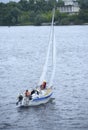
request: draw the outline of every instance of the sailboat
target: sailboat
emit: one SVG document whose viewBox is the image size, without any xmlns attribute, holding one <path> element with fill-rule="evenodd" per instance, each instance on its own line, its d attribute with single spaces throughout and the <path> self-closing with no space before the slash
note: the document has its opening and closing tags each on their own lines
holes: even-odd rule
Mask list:
<svg viewBox="0 0 88 130">
<path fill-rule="evenodd" d="M 51 99 L 53 92 L 53 82 L 55 73 L 56 63 L 56 53 L 55 42 L 54 27 L 54 22 L 55 8 L 54 8 L 52 12 L 52 20 L 50 34 L 48 48 L 45 62 L 42 73 L 40 77 L 39 84 L 38 82 L 38 87 L 34 90 L 30 93 L 32 93 L 31 96 L 25 96 L 25 94 L 20 95 L 18 98 L 18 100 L 16 104 L 19 106 L 36 106 L 41 104 L 45 104 L 45 103 L 49 102 L 50 98 Z M 50 51 L 52 47 L 52 67 L 53 65 L 52 69 L 52 73 L 51 74 L 49 83 L 47 87 L 43 89 L 40 88 L 42 87 L 40 87 L 42 83 L 45 79 L 47 71 L 49 61 Z"/>
</svg>

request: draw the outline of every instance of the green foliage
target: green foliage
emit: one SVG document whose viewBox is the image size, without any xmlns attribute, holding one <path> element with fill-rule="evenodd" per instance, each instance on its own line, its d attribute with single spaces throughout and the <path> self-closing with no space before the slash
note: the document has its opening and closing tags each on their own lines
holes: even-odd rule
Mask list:
<svg viewBox="0 0 88 130">
<path fill-rule="evenodd" d="M 83 10 L 85 11 L 81 10 L 80 11 L 78 17 L 82 22 L 83 20 L 83 24 L 84 22 L 88 23 L 88 10 Z"/>
<path fill-rule="evenodd" d="M 21 5 L 21 9 L 24 11 L 28 11 L 29 7 L 29 2 L 26 0 L 20 0 L 19 4 Z"/>
<path fill-rule="evenodd" d="M 29 19 L 29 14 L 30 16 L 29 12 L 24 12 L 24 10 L 18 18 L 19 24 L 22 25 L 26 25 L 30 24 Z"/>
<path fill-rule="evenodd" d="M 41 25 L 43 23 L 49 23 L 51 22 L 52 14 L 52 9 L 54 6 L 54 4 L 56 8 L 60 6 L 64 6 L 64 2 L 61 0 L 30 0 L 20 0 L 18 3 L 14 2 L 10 2 L 6 4 L 4 3 L 0 3 L 0 25 Z M 56 10 L 55 15 L 55 23 L 58 25 L 62 25 L 75 24 L 79 24 L 88 23 L 88 0 L 77 0 L 79 1 L 80 9 L 79 14 L 71 15 L 70 15 L 66 13 L 60 13 L 59 10 Z"/>
<path fill-rule="evenodd" d="M 88 0 L 78 0 L 79 4 L 81 9 L 88 9 Z"/>
<path fill-rule="evenodd" d="M 62 0 L 58 0 L 57 5 L 58 7 L 63 6 L 64 6 L 64 2 Z"/>
</svg>

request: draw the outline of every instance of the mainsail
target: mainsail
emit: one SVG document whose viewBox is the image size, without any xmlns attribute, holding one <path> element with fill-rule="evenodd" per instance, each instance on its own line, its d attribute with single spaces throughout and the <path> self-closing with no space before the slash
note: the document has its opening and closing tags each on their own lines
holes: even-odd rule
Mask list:
<svg viewBox="0 0 88 130">
<path fill-rule="evenodd" d="M 56 63 L 56 53 L 55 44 L 55 40 L 54 27 L 54 19 L 55 11 L 55 7 L 53 10 L 52 20 L 50 34 L 48 48 L 45 62 L 42 73 L 40 78 L 38 86 L 39 85 L 43 82 L 43 80 L 47 79 L 46 78 L 46 75 L 48 67 L 49 58 L 50 54 L 50 50 L 52 46 L 52 63 L 53 67 L 52 72 L 50 79 L 49 86 L 52 86 L 53 85 L 53 81 L 55 73 Z"/>
</svg>

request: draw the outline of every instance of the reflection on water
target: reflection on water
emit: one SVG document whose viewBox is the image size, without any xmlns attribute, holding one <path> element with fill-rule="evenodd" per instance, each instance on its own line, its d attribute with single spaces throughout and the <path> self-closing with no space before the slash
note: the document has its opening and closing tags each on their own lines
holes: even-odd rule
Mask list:
<svg viewBox="0 0 88 130">
<path fill-rule="evenodd" d="M 34 26 L 28 27 L 0 27 L 0 129 L 5 130 L 27 130 L 31 129 L 36 130 L 64 130 L 87 130 L 88 128 L 88 70 L 88 38 L 87 40 L 88 32 L 88 26 L 56 26 L 55 28 L 57 45 L 57 66 L 55 79 L 54 90 L 52 99 L 49 103 L 35 107 L 23 108 L 17 108 L 15 104 L 17 96 L 19 92 L 23 92 L 25 89 L 34 88 L 38 81 L 41 74 L 46 54 L 48 44 L 49 27 L 43 26 L 45 27 L 32 27 Z"/>
</svg>

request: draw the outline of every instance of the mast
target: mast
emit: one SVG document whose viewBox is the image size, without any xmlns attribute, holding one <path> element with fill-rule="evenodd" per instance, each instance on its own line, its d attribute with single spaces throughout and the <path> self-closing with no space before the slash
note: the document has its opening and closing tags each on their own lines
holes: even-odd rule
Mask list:
<svg viewBox="0 0 88 130">
<path fill-rule="evenodd" d="M 51 46 L 52 46 L 52 64 L 54 67 L 55 59 L 55 51 L 54 47 L 55 49 L 54 44 L 54 40 L 55 42 L 54 37 L 54 25 L 53 27 L 54 23 L 54 19 L 55 11 L 55 7 L 52 12 L 52 18 L 51 29 L 49 39 L 49 41 L 47 53 L 45 63 L 43 67 L 43 69 L 38 85 L 40 85 L 43 81 L 44 80 L 45 80 L 48 67 L 49 58 Z M 53 75 L 54 71 L 53 70 L 51 75 L 50 82 L 50 86 L 52 81 L 54 74 Z"/>
<path fill-rule="evenodd" d="M 50 79 L 49 86 L 50 88 L 53 84 L 54 76 L 55 76 L 56 62 L 56 44 L 55 39 L 54 28 L 54 24 L 55 10 L 55 6 L 53 10 L 52 24 L 52 67 L 53 67 Z"/>
</svg>

